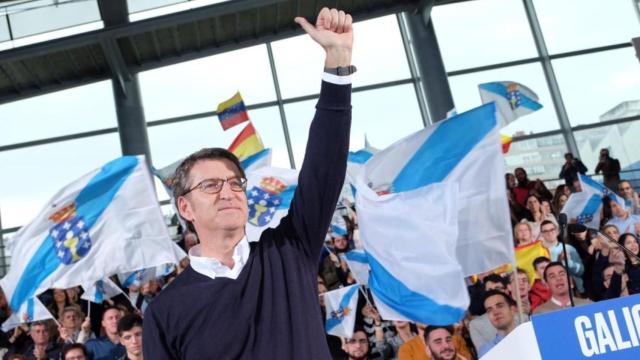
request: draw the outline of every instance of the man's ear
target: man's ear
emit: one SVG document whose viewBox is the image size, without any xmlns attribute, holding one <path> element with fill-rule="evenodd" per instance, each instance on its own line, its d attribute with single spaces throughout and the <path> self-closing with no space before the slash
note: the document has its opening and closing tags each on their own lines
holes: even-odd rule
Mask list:
<svg viewBox="0 0 640 360">
<path fill-rule="evenodd" d="M 193 221 L 191 205 L 187 199 L 182 196 L 177 199 L 177 207 L 180 214 L 183 218 L 191 222 Z"/>
</svg>

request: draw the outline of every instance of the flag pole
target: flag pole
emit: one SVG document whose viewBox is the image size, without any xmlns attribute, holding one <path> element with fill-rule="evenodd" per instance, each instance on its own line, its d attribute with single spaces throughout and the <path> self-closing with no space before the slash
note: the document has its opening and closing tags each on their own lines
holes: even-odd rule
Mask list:
<svg viewBox="0 0 640 360">
<path fill-rule="evenodd" d="M 374 308 L 376 307 L 370 302 L 370 301 L 367 294 L 364 291 L 361 284 L 358 284 L 358 288 L 361 293 L 364 297 L 368 305 Z"/>
<path fill-rule="evenodd" d="M 518 278 L 517 265 L 515 261 L 512 265 L 513 266 L 512 273 L 513 278 L 512 279 L 514 283 L 516 299 L 515 298 L 516 302 L 518 311 L 519 321 L 522 322 L 524 313 L 523 310 L 521 297 L 520 290 L 518 284 Z M 527 277 L 527 281 L 529 281 L 528 279 Z"/>
</svg>

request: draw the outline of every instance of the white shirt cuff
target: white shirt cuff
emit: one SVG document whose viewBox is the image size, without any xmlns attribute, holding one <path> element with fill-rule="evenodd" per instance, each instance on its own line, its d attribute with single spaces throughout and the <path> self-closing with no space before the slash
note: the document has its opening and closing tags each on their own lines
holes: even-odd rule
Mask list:
<svg viewBox="0 0 640 360">
<path fill-rule="evenodd" d="M 340 76 L 336 75 L 325 72 L 323 72 L 322 80 L 331 83 L 338 85 L 347 85 L 352 83 L 352 76 L 354 75 Z"/>
</svg>

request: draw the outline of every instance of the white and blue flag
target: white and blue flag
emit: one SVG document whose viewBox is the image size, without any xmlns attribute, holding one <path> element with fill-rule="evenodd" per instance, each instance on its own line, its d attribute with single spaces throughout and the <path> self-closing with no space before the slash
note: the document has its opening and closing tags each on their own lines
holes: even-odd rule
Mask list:
<svg viewBox="0 0 640 360">
<path fill-rule="evenodd" d="M 346 261 L 351 273 L 358 284 L 364 285 L 368 286 L 369 272 L 370 269 L 366 253 L 362 250 L 352 250 L 341 254 L 341 257 Z"/>
<path fill-rule="evenodd" d="M 113 274 L 179 261 L 161 212 L 150 173 L 143 156 L 125 156 L 112 161 L 66 186 L 55 195 L 33 221 L 19 230 L 13 240 L 12 263 L 8 273 L 0 282 L 11 308 L 16 311 L 29 299 L 50 288 L 67 288 L 97 281 Z"/>
<path fill-rule="evenodd" d="M 355 323 L 358 297 L 358 290 L 360 285 L 353 285 L 328 292 L 323 293 L 326 313 L 325 331 L 329 334 L 348 338 L 352 338 Z"/>
<path fill-rule="evenodd" d="M 24 323 L 53 319 L 52 315 L 44 305 L 40 301 L 37 297 L 33 297 L 24 302 L 18 311 L 11 314 L 11 315 L 2 325 L 1 329 L 5 332 L 17 327 Z"/>
<path fill-rule="evenodd" d="M 246 175 L 248 180 L 246 191 L 249 211 L 248 218 L 248 222 L 245 229 L 247 238 L 249 242 L 259 241 L 260 236 L 263 231 L 268 228 L 274 228 L 279 224 L 281 219 L 287 214 L 297 186 L 298 173 L 296 170 L 264 166 L 251 171 L 247 171 Z"/>
<path fill-rule="evenodd" d="M 362 149 L 355 152 L 349 152 L 347 162 L 347 167 L 345 181 L 351 188 L 352 193 L 354 197 L 356 192 L 355 185 L 357 179 L 364 170 L 364 165 L 378 150 L 374 148 L 370 147 L 366 147 Z"/>
<path fill-rule="evenodd" d="M 480 273 L 514 261 L 512 235 L 504 175 L 505 171 L 499 133 L 496 121 L 494 104 L 490 103 L 439 122 L 407 137 L 374 155 L 365 165 L 364 183 L 378 193 L 393 193 L 409 191 L 435 183 L 458 183 L 458 241 L 450 244 L 456 248 L 456 257 L 462 267 L 463 275 L 468 276 Z M 393 228 L 399 227 L 392 222 L 384 221 Z M 420 216 L 420 212 L 415 210 L 412 216 Z M 364 227 L 360 226 L 361 234 Z"/>
<path fill-rule="evenodd" d="M 480 94 L 483 104 L 494 102 L 496 103 L 498 114 L 497 118 L 501 128 L 520 117 L 538 110 L 543 107 L 538 101 L 538 96 L 529 88 L 519 83 L 511 81 L 500 81 L 496 82 L 484 83 L 479 85 Z"/>
<path fill-rule="evenodd" d="M 112 298 L 124 292 L 114 283 L 108 278 L 106 278 L 89 284 L 83 284 L 82 287 L 84 291 L 81 298 L 95 303 L 100 304 L 104 301 Z"/>
<path fill-rule="evenodd" d="M 607 188 L 602 184 L 597 182 L 586 175 L 578 174 L 582 189 L 580 192 L 572 193 L 561 211 L 567 215 L 568 219 L 591 228 L 600 228 L 601 212 L 603 204 L 603 197 L 608 196 L 615 201 L 622 207 L 625 208 L 625 201 L 613 191 Z"/>
<path fill-rule="evenodd" d="M 457 183 L 437 183 L 407 191 L 379 195 L 359 182 L 356 204 L 360 229 L 370 269 L 368 284 L 382 318 L 390 320 L 405 320 L 436 325 L 449 325 L 461 320 L 469 304 L 469 299 L 462 270 L 456 258 L 456 244 L 458 237 Z"/>
<path fill-rule="evenodd" d="M 247 172 L 252 171 L 258 169 L 262 167 L 271 166 L 272 152 L 271 148 L 267 148 L 247 157 L 240 162 L 243 169 Z"/>
</svg>

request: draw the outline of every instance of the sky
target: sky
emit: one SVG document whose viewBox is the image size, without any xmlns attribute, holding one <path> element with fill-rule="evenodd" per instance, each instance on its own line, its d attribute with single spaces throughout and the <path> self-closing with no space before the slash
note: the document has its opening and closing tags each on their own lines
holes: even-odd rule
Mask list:
<svg viewBox="0 0 640 360">
<path fill-rule="evenodd" d="M 141 73 L 139 77 L 146 122 L 214 110 L 218 104 L 239 90 L 248 105 L 275 101 L 276 97 L 265 44 Z M 121 154 L 118 135 L 112 134 L 16 150 L 0 152 L 0 220 L 4 228 L 23 225 L 34 217 L 56 191 L 73 180 Z M 447 72 L 537 56 L 521 0 L 478 0 L 435 7 L 431 15 Z M 117 123 L 110 80 L 0 106 L 0 146 L 79 132 L 116 127 Z M 640 68 L 632 47 L 616 50 L 555 60 L 552 64 L 572 126 L 597 122 L 599 116 L 622 101 L 638 99 L 640 92 Z M 605 7 L 599 0 L 534 0 L 535 6 L 548 50 L 552 54 L 626 42 L 640 33 L 639 22 L 631 0 L 610 0 Z M 365 136 L 374 147 L 383 148 L 423 127 L 414 87 L 408 84 L 353 94 L 351 150 L 363 148 Z M 359 68 L 353 80 L 356 87 L 409 78 L 410 74 L 396 16 L 385 17 L 356 23 L 353 62 Z M 516 132 L 536 133 L 560 128 L 540 62 L 450 77 L 449 81 L 457 110 L 463 112 L 481 104 L 477 86 L 481 82 L 508 80 L 520 82 L 536 92 L 544 108 L 507 126 L 502 132 L 510 135 Z M 148 127 L 152 160 L 156 167 L 163 167 L 203 147 L 229 145 L 242 127 L 223 132 L 216 118 L 208 117 L 192 121 Z M 305 35 L 271 43 L 283 98 L 318 94 L 323 58 L 322 50 Z M 290 167 L 278 107 L 268 107 L 250 111 L 250 116 L 265 145 L 274 149 L 274 165 Z M 315 99 L 286 105 L 284 109 L 292 143 L 295 165 L 299 167 L 303 158 L 309 124 L 313 115 Z M 95 0 L 74 5 L 87 10 L 80 20 L 89 22 L 69 32 L 98 27 L 93 21 Z M 143 9 L 153 2 L 130 0 L 130 9 Z M 0 49 L 23 45 L 29 38 L 0 44 Z M 32 18 L 25 13 L 19 19 L 27 23 L 43 18 L 43 12 Z M 43 34 L 30 39 L 41 39 Z"/>
</svg>

